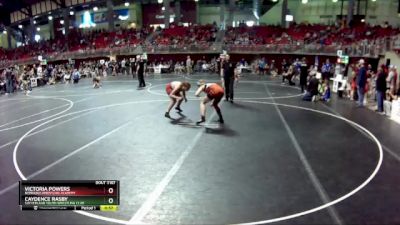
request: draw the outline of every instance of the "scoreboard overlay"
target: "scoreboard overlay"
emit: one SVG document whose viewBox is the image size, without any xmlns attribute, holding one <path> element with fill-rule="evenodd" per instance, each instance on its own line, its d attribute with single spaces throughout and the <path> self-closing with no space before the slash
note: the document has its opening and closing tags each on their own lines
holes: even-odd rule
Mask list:
<svg viewBox="0 0 400 225">
<path fill-rule="evenodd" d="M 120 202 L 120 197 L 119 180 L 86 180 L 82 181 L 60 180 L 27 180 L 19 182 L 19 204 L 22 210 L 75 210 L 94 211 L 98 210 L 103 211 L 116 211 Z"/>
</svg>

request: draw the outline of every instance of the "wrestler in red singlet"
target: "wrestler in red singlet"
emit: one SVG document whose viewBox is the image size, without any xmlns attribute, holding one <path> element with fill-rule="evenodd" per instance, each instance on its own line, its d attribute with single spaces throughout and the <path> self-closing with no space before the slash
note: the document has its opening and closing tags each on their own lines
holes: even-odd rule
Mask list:
<svg viewBox="0 0 400 225">
<path fill-rule="evenodd" d="M 179 112 L 182 112 L 180 106 L 183 100 L 187 101 L 186 95 L 185 92 L 189 90 L 191 86 L 190 83 L 186 82 L 175 81 L 168 83 L 166 86 L 166 92 L 170 98 L 171 100 L 169 105 L 165 114 L 165 117 L 170 117 L 169 113 L 173 106 L 177 103 L 177 105 L 175 109 Z"/>
</svg>

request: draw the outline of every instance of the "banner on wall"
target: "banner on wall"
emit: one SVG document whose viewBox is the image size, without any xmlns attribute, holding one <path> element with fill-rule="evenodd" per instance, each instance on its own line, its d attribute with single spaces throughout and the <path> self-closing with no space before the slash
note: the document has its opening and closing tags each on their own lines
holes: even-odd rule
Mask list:
<svg viewBox="0 0 400 225">
<path fill-rule="evenodd" d="M 93 16 L 93 22 L 96 23 L 102 23 L 107 21 L 106 13 L 95 13 Z"/>
<path fill-rule="evenodd" d="M 101 12 L 91 13 L 90 16 L 93 22 L 97 24 L 99 23 L 103 23 L 108 22 L 107 17 L 107 11 L 103 12 Z M 127 20 L 125 19 L 129 18 L 129 9 L 120 9 L 118 10 L 114 10 L 114 15 L 116 15 L 116 19 L 117 18 L 121 20 Z M 84 15 L 81 15 L 81 20 L 84 21 Z"/>
</svg>

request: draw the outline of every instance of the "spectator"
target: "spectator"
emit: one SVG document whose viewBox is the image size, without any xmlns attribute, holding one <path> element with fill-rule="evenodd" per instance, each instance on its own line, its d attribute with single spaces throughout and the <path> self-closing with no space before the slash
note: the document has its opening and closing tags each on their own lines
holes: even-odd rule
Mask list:
<svg viewBox="0 0 400 225">
<path fill-rule="evenodd" d="M 330 101 L 331 93 L 329 82 L 329 81 L 330 80 L 326 79 L 322 86 L 322 93 L 321 93 L 322 95 L 321 100 L 327 102 L 329 102 Z"/>
<path fill-rule="evenodd" d="M 379 114 L 384 114 L 383 104 L 387 87 L 386 86 L 386 75 L 383 68 L 382 69 L 383 65 L 382 67 L 378 68 L 377 78 L 376 81 L 377 105 L 378 105 L 377 112 L 381 113 Z"/>
<path fill-rule="evenodd" d="M 332 69 L 332 66 L 329 60 L 330 59 L 326 59 L 326 61 L 323 65 L 321 70 L 322 74 L 322 78 L 323 80 L 328 79 L 330 78 L 330 74 Z"/>
<path fill-rule="evenodd" d="M 387 79 L 387 86 L 389 89 L 389 94 L 392 96 L 396 95 L 397 89 L 396 87 L 397 83 L 397 68 L 391 64 L 389 72 Z"/>
<path fill-rule="evenodd" d="M 126 66 L 127 62 L 126 63 L 125 57 L 121 62 L 121 71 L 122 75 L 127 75 L 127 70 Z"/>
<path fill-rule="evenodd" d="M 359 62 L 360 67 L 358 72 L 356 80 L 358 97 L 358 107 L 363 107 L 364 105 L 364 97 L 367 80 L 367 71 L 366 69 L 364 60 L 361 59 Z"/>
<path fill-rule="evenodd" d="M 300 65 L 300 81 L 301 93 L 304 93 L 307 83 L 308 71 L 308 67 L 307 62 L 305 57 L 303 57 L 301 62 Z"/>
<path fill-rule="evenodd" d="M 283 73 L 282 78 L 282 84 L 285 84 L 285 80 L 288 80 L 289 85 L 295 85 L 295 84 L 292 80 L 295 74 L 294 67 L 293 65 L 290 65 L 288 71 Z"/>
<path fill-rule="evenodd" d="M 75 83 L 76 85 L 79 81 L 81 75 L 80 74 L 78 70 L 79 69 L 74 69 L 73 75 L 72 76 L 74 85 Z"/>
<path fill-rule="evenodd" d="M 308 85 L 306 94 L 303 97 L 303 101 L 316 101 L 316 97 L 318 94 L 319 79 L 321 75 L 322 74 L 319 73 L 312 75 Z"/>
<path fill-rule="evenodd" d="M 192 72 L 192 66 L 193 64 L 191 59 L 190 56 L 187 56 L 186 65 L 186 69 L 187 75 L 190 75 Z"/>
<path fill-rule="evenodd" d="M 6 83 L 6 95 L 12 93 L 14 91 L 13 78 L 13 74 L 11 68 L 7 68 L 5 73 Z"/>
</svg>

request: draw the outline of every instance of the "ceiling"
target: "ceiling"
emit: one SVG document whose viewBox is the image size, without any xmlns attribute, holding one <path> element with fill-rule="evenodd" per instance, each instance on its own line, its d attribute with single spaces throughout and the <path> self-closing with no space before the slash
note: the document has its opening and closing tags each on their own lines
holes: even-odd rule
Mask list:
<svg viewBox="0 0 400 225">
<path fill-rule="evenodd" d="M 10 16 L 9 18 L 10 13 L 38 2 L 44 1 L 42 0 L 0 0 L 0 31 L 3 26 L 8 26 L 10 23 Z M 156 3 L 158 0 L 112 0 L 115 5 L 120 4 L 124 4 L 122 3 L 126 1 L 135 2 L 141 2 L 145 4 L 148 3 Z M 198 0 L 202 4 L 222 4 L 220 3 L 228 4 L 230 0 Z M 243 4 L 252 4 L 252 0 L 235 0 L 236 4 L 240 5 Z M 99 0 L 94 3 L 97 5 L 105 4 L 105 0 Z M 256 0 L 261 1 L 261 5 L 267 4 L 264 2 L 271 2 L 271 0 Z M 192 0 L 179 0 L 182 1 L 194 1 Z M 178 0 L 169 0 L 172 2 Z M 77 6 L 78 10 L 81 6 Z"/>
<path fill-rule="evenodd" d="M 32 4 L 41 1 L 39 0 L 0 0 L 0 24 L 9 24 L 9 14 L 12 12 L 25 7 Z"/>
</svg>

